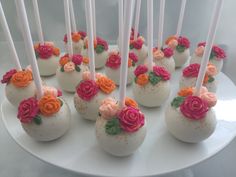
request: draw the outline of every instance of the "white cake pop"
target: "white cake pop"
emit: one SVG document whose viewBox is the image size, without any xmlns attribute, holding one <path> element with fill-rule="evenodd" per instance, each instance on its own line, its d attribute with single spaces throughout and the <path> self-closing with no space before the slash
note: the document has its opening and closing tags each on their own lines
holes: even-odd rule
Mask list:
<svg viewBox="0 0 236 177">
<path fill-rule="evenodd" d="M 75 54 L 81 54 L 81 52 L 84 46 L 84 39 L 86 36 L 86 32 L 80 31 L 76 32 L 72 32 L 71 34 L 72 38 L 72 42 L 73 52 Z M 64 41 L 66 51 L 68 52 L 67 37 L 66 33 L 65 35 L 64 38 L 63 42 Z"/>
<path fill-rule="evenodd" d="M 193 96 L 193 88 L 185 88 L 180 90 L 177 97 L 175 97 L 171 103 L 171 105 L 167 108 L 165 116 L 165 120 L 167 128 L 172 135 L 176 138 L 184 142 L 193 143 L 197 143 L 202 141 L 208 138 L 214 131 L 216 127 L 217 122 L 214 111 L 212 107 L 216 105 L 217 99 L 214 93 L 208 92 L 206 88 L 201 89 L 200 96 Z"/>
<path fill-rule="evenodd" d="M 5 91 L 6 97 L 7 99 L 12 105 L 17 107 L 22 100 L 35 96 L 36 90 L 35 83 L 34 85 L 32 73 L 30 70 L 26 70 L 18 71 L 14 69 L 13 69 L 9 71 L 3 76 L 3 77 L 1 81 L 2 84 L 6 84 Z"/>
<path fill-rule="evenodd" d="M 87 62 L 88 59 L 78 54 L 73 55 L 70 60 L 69 54 L 65 54 L 65 55 L 61 57 L 59 64 L 60 63 L 59 69 L 58 67 L 57 71 L 56 76 L 61 89 L 66 91 L 69 92 L 75 92 L 75 89 L 82 79 L 82 74 L 83 72 L 88 70 Z"/>
<path fill-rule="evenodd" d="M 173 57 L 175 61 L 175 67 L 182 67 L 188 60 L 190 56 L 190 49 L 189 51 L 190 44 L 190 40 L 189 42 L 188 38 L 182 36 L 178 37 L 174 36 L 170 36 L 166 41 L 166 45 L 167 45 L 174 50 L 174 54 Z"/>
<path fill-rule="evenodd" d="M 146 130 L 145 119 L 144 114 L 140 111 L 136 102 L 130 98 L 126 98 L 125 105 L 120 111 L 117 101 L 111 98 L 104 99 L 99 109 L 99 116 L 96 122 L 96 137 L 99 144 L 105 151 L 115 156 L 126 156 L 130 155 L 136 151 L 140 147 L 143 142 L 146 135 Z"/>
<path fill-rule="evenodd" d="M 179 84 L 180 89 L 182 88 L 189 87 L 193 87 L 196 85 L 197 77 L 199 72 L 200 66 L 200 64 L 194 63 L 195 64 L 190 64 L 190 65 L 183 69 L 182 75 L 180 79 Z M 208 64 L 207 69 L 204 80 L 203 85 L 204 86 L 211 92 L 216 92 L 217 87 L 217 83 L 215 79 L 216 73 L 217 75 L 217 70 L 215 66 L 212 64 Z"/>
<path fill-rule="evenodd" d="M 99 69 L 105 66 L 106 60 L 108 57 L 108 43 L 106 41 L 99 37 L 98 38 L 97 36 L 96 41 L 94 41 L 95 58 L 95 68 L 98 69 Z M 86 56 L 87 58 L 88 54 L 88 39 L 87 36 L 84 40 L 84 47 L 82 49 L 81 55 Z"/>
<path fill-rule="evenodd" d="M 156 107 L 160 106 L 168 99 L 170 92 L 170 83 L 169 81 L 170 77 L 170 73 L 163 67 L 155 66 L 153 67 L 153 71 L 148 71 L 148 67 L 144 65 L 140 65 L 135 69 L 134 73 L 136 77 L 135 78 L 135 82 L 133 86 L 133 94 L 135 98 L 136 101 L 140 104 L 147 107 Z"/>
<path fill-rule="evenodd" d="M 89 120 L 96 121 L 96 120 L 98 116 L 98 110 L 102 100 L 110 96 L 111 96 L 112 92 L 116 89 L 115 83 L 110 79 L 104 75 L 97 73 L 96 76 L 96 81 L 92 80 L 91 79 L 90 72 L 84 72 L 83 75 L 83 79 L 78 85 L 76 88 L 76 92 L 74 96 L 74 104 L 77 111 L 81 116 L 83 118 Z"/>
<path fill-rule="evenodd" d="M 226 54 L 224 50 L 218 46 L 217 45 L 213 45 L 210 56 L 209 61 L 209 63 L 213 64 L 217 69 L 217 73 L 219 73 L 221 70 L 223 66 L 223 59 L 227 58 L 226 57 Z M 205 47 L 205 42 L 201 42 L 200 44 L 199 42 L 197 49 L 196 47 L 195 51 L 192 56 L 190 61 L 191 65 L 193 63 L 198 63 L 200 64 L 201 62 Z"/>
<path fill-rule="evenodd" d="M 105 68 L 105 72 L 107 76 L 114 81 L 116 85 L 119 85 L 120 79 L 120 72 L 121 58 L 119 52 L 115 51 L 113 51 L 109 53 L 109 56 L 106 62 Z M 132 52 L 129 53 L 128 67 L 127 80 L 127 84 L 131 84 L 133 82 L 134 78 L 134 73 L 135 66 L 138 61 L 138 57 Z"/>
</svg>

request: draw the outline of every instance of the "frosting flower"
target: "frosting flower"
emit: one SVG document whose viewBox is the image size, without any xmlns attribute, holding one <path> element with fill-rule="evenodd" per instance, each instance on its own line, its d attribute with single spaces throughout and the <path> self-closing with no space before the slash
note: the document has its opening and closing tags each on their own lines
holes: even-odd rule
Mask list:
<svg viewBox="0 0 236 177">
<path fill-rule="evenodd" d="M 71 72 L 75 70 L 75 64 L 72 62 L 70 61 L 64 65 L 64 71 L 67 72 Z"/>
<path fill-rule="evenodd" d="M 88 63 L 89 65 L 89 58 L 87 57 L 83 57 L 83 63 L 87 65 Z"/>
<path fill-rule="evenodd" d="M 196 48 L 195 53 L 197 56 L 202 57 L 204 52 L 205 47 L 204 46 L 200 46 Z"/>
<path fill-rule="evenodd" d="M 215 54 L 216 58 L 221 59 L 227 58 L 226 57 L 226 55 L 223 49 L 217 46 L 213 46 L 213 48 L 212 49 Z"/>
<path fill-rule="evenodd" d="M 140 36 L 136 39 L 138 40 L 131 40 L 130 43 L 130 47 L 131 49 L 134 48 L 138 50 L 142 48 L 142 46 L 144 43 L 144 38 L 141 36 Z"/>
<path fill-rule="evenodd" d="M 56 88 L 49 86 L 43 86 L 43 91 L 44 95 L 52 95 L 56 97 L 61 96 L 62 96 L 62 92 L 61 91 L 56 89 Z"/>
<path fill-rule="evenodd" d="M 208 110 L 209 110 L 208 103 L 204 100 L 199 97 L 195 96 L 188 96 L 180 106 L 180 110 L 184 116 L 190 119 L 197 120 L 201 119 L 205 117 Z"/>
<path fill-rule="evenodd" d="M 153 73 L 154 71 L 155 75 L 159 76 L 165 81 L 170 79 L 170 73 L 163 67 L 158 66 L 154 66 L 153 69 Z"/>
<path fill-rule="evenodd" d="M 136 80 L 135 80 L 137 84 L 143 86 L 147 84 L 148 82 L 148 75 L 146 74 L 141 74 L 137 76 Z"/>
<path fill-rule="evenodd" d="M 20 71 L 16 72 L 13 76 L 12 74 L 11 81 L 16 87 L 25 87 L 29 85 L 32 81 L 33 80 L 32 73 L 32 72 L 28 70 L 23 70 L 25 71 Z"/>
<path fill-rule="evenodd" d="M 114 81 L 113 81 L 105 76 L 101 76 L 103 77 L 99 77 L 96 82 L 100 89 L 102 91 L 107 94 L 109 94 L 116 89 L 116 85 L 115 85 Z"/>
<path fill-rule="evenodd" d="M 186 97 L 187 96 L 193 95 L 193 88 L 192 87 L 189 87 L 181 89 L 178 93 L 178 96 Z"/>
<path fill-rule="evenodd" d="M 90 101 L 98 92 L 99 91 L 99 87 L 97 85 L 95 81 L 91 80 L 85 80 L 81 81 L 76 89 L 76 91 L 79 97 L 84 100 L 86 101 Z"/>
<path fill-rule="evenodd" d="M 21 101 L 18 107 L 18 112 L 17 116 L 19 120 L 23 123 L 31 123 L 32 121 L 38 113 L 39 112 L 38 103 L 37 99 L 33 97 L 29 98 L 25 100 Z"/>
<path fill-rule="evenodd" d="M 217 98 L 215 94 L 210 92 L 206 92 L 202 94 L 201 93 L 200 97 L 207 102 L 208 106 L 211 107 L 215 106 L 217 102 Z"/>
<path fill-rule="evenodd" d="M 176 39 L 172 39 L 168 44 L 168 45 L 171 49 L 175 49 L 178 44 L 178 41 Z"/>
<path fill-rule="evenodd" d="M 205 93 L 209 91 L 208 90 L 205 86 L 202 86 L 200 90 L 200 95 Z M 197 89 L 193 88 L 193 92 L 196 92 L 196 90 Z"/>
<path fill-rule="evenodd" d="M 131 59 L 134 63 L 138 62 L 138 56 L 133 52 L 129 52 L 129 59 Z"/>
<path fill-rule="evenodd" d="M 60 55 L 60 49 L 56 47 L 54 47 L 53 50 L 53 55 L 58 56 Z"/>
<path fill-rule="evenodd" d="M 207 72 L 206 70 L 207 75 L 214 76 L 217 74 L 217 68 L 214 66 L 216 65 L 214 65 L 210 63 L 209 63 L 207 67 Z"/>
<path fill-rule="evenodd" d="M 133 108 L 138 108 L 138 105 L 136 101 L 128 97 L 126 97 L 125 101 L 125 105 L 128 106 L 135 107 Z"/>
<path fill-rule="evenodd" d="M 131 28 L 131 31 L 130 40 L 134 40 L 134 32 L 135 32 L 134 28 Z M 138 33 L 137 36 L 138 37 L 141 35 Z"/>
<path fill-rule="evenodd" d="M 118 55 L 114 54 L 111 54 L 106 62 L 106 66 L 112 68 L 112 69 L 116 69 L 120 67 L 121 61 L 121 57 L 117 54 Z"/>
<path fill-rule="evenodd" d="M 106 119 L 110 119 L 114 117 L 118 113 L 119 107 L 117 103 L 117 101 L 112 98 L 108 97 L 110 98 L 108 98 L 104 100 L 99 108 L 99 111 L 102 117 Z"/>
<path fill-rule="evenodd" d="M 97 39 L 97 45 L 103 46 L 105 51 L 109 50 L 108 49 L 108 43 L 103 39 L 99 37 L 97 37 L 96 41 Z"/>
<path fill-rule="evenodd" d="M 82 74 L 82 79 L 85 80 L 91 80 L 91 73 L 88 71 L 84 71 Z M 96 76 L 96 80 L 97 79 L 101 77 L 104 76 L 104 75 L 100 73 L 96 73 L 95 78 Z"/>
<path fill-rule="evenodd" d="M 120 121 L 120 126 L 124 131 L 129 132 L 134 132 L 136 131 L 143 126 L 145 122 L 144 119 L 144 114 L 143 114 L 137 109 L 133 107 L 126 107 L 122 109 L 118 115 L 119 123 Z"/>
<path fill-rule="evenodd" d="M 139 65 L 135 70 L 134 73 L 136 77 L 137 77 L 142 74 L 146 73 L 148 70 L 147 66 L 143 65 Z"/>
<path fill-rule="evenodd" d="M 50 58 L 53 54 L 53 46 L 45 44 L 39 44 L 38 49 L 37 47 L 36 52 L 41 59 L 46 59 Z"/>
<path fill-rule="evenodd" d="M 173 52 L 172 48 L 164 48 L 163 50 L 164 56 L 167 58 L 171 58 L 169 57 L 173 56 Z"/>
<path fill-rule="evenodd" d="M 17 70 L 15 69 L 13 69 L 9 71 L 4 74 L 2 79 L 1 82 L 2 84 L 6 83 L 10 83 L 8 82 L 10 81 L 12 76 L 16 73 L 17 73 Z"/>
<path fill-rule="evenodd" d="M 158 60 L 165 58 L 164 57 L 164 53 L 160 50 L 159 50 L 156 48 L 154 48 L 153 51 L 153 57 Z"/>
<path fill-rule="evenodd" d="M 41 115 L 47 116 L 51 116 L 59 111 L 61 107 L 61 101 L 53 95 L 46 95 L 42 97 L 39 101 L 39 106 L 40 112 L 43 114 Z"/>
<path fill-rule="evenodd" d="M 185 68 L 184 68 L 183 72 L 183 76 L 186 77 L 197 77 L 199 72 L 200 66 L 200 64 L 194 63 L 195 64 L 191 64 Z"/>
<path fill-rule="evenodd" d="M 83 56 L 79 54 L 76 54 L 72 56 L 72 62 L 76 65 L 81 65 L 81 64 L 83 60 Z"/>
<path fill-rule="evenodd" d="M 178 39 L 175 35 L 171 35 L 173 36 L 170 36 L 166 39 L 165 44 L 168 45 L 169 45 L 170 42 L 174 40 L 177 41 Z M 177 44 L 178 44 L 178 43 L 177 42 Z"/>
<path fill-rule="evenodd" d="M 71 60 L 69 60 L 69 56 L 70 55 L 66 54 L 65 55 L 61 57 L 59 62 L 61 66 L 63 66 Z"/>
<path fill-rule="evenodd" d="M 182 46 L 186 48 L 189 48 L 190 47 L 190 43 L 188 39 L 185 37 L 180 36 L 178 39 L 178 45 Z"/>
<path fill-rule="evenodd" d="M 71 34 L 73 43 L 74 42 L 80 42 L 78 41 L 82 39 L 83 40 L 85 38 L 86 34 L 85 32 L 81 31 L 77 32 L 72 32 Z M 65 34 L 64 37 L 63 41 L 66 43 L 68 42 L 67 38 L 67 34 Z"/>
</svg>

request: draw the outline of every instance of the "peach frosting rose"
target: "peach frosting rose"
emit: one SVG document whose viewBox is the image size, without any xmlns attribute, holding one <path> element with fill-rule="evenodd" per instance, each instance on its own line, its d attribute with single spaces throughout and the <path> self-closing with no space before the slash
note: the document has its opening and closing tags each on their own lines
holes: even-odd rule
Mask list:
<svg viewBox="0 0 236 177">
<path fill-rule="evenodd" d="M 41 113 L 45 116 L 50 116 L 56 113 L 60 110 L 61 106 L 61 103 L 59 99 L 52 95 L 46 95 L 42 97 L 39 101 L 39 108 Z"/>
<path fill-rule="evenodd" d="M 61 57 L 59 62 L 61 66 L 63 66 L 70 61 L 69 58 L 69 56 L 67 55 L 63 55 L 65 56 Z"/>
<path fill-rule="evenodd" d="M 207 67 L 207 72 L 206 70 L 207 75 L 214 76 L 217 74 L 217 69 L 213 64 L 209 63 Z"/>
<path fill-rule="evenodd" d="M 198 57 L 202 57 L 204 52 L 205 47 L 204 46 L 200 46 L 196 48 L 195 53 Z"/>
<path fill-rule="evenodd" d="M 148 75 L 146 74 L 141 74 L 137 77 L 136 82 L 137 84 L 143 86 L 147 84 L 148 82 Z"/>
<path fill-rule="evenodd" d="M 215 94 L 210 92 L 206 92 L 202 94 L 201 93 L 200 97 L 207 102 L 208 106 L 211 107 L 215 106 L 217 102 L 217 98 Z"/>
<path fill-rule="evenodd" d="M 169 47 L 173 49 L 175 49 L 178 44 L 178 41 L 174 39 L 172 39 L 168 44 Z"/>
<path fill-rule="evenodd" d="M 64 71 L 67 72 L 71 72 L 75 70 L 75 64 L 72 62 L 70 61 L 64 65 Z"/>
<path fill-rule="evenodd" d="M 23 70 L 25 71 L 19 71 L 12 76 L 11 78 L 11 82 L 17 87 L 25 87 L 29 85 L 32 81 L 33 79 L 32 72 L 28 70 Z"/>
<path fill-rule="evenodd" d="M 102 103 L 100 107 L 99 106 L 99 111 L 102 117 L 106 119 L 110 119 L 115 116 L 116 116 L 117 112 L 118 114 L 119 109 L 118 102 L 114 99 L 109 97 L 109 98 L 106 99 L 102 101 Z"/>
<path fill-rule="evenodd" d="M 43 86 L 43 91 L 44 95 L 52 95 L 56 97 L 58 96 L 58 90 L 56 88 L 48 86 Z"/>
<path fill-rule="evenodd" d="M 179 96 L 185 97 L 191 95 L 193 95 L 193 88 L 192 87 L 189 87 L 181 89 L 178 93 Z"/>
<path fill-rule="evenodd" d="M 164 54 L 161 50 L 155 49 L 157 50 L 153 50 L 153 57 L 158 60 L 163 59 L 164 58 Z"/>
<path fill-rule="evenodd" d="M 82 74 L 82 79 L 85 80 L 90 80 L 91 78 L 91 73 L 88 71 L 84 71 Z M 96 73 L 96 76 L 95 74 L 96 79 L 100 78 L 100 77 L 104 76 L 104 75 L 100 73 Z"/>
<path fill-rule="evenodd" d="M 109 94 L 114 90 L 116 89 L 116 85 L 115 85 L 114 81 L 113 81 L 105 76 L 101 76 L 103 77 L 99 77 L 96 82 L 100 89 L 102 91 L 107 94 Z"/>
</svg>

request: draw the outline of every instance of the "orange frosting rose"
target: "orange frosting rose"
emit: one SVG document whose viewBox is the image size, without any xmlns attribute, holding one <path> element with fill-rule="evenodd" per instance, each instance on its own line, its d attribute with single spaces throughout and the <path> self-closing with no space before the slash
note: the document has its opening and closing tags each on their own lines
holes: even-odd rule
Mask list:
<svg viewBox="0 0 236 177">
<path fill-rule="evenodd" d="M 105 76 L 101 76 L 103 77 L 99 77 L 96 82 L 99 87 L 104 93 L 108 94 L 112 92 L 112 91 L 116 89 L 116 85 L 115 85 L 114 81 L 113 81 Z"/>
<path fill-rule="evenodd" d="M 81 39 L 81 35 L 78 33 L 74 33 L 73 32 L 72 37 L 73 42 L 77 42 Z"/>
<path fill-rule="evenodd" d="M 63 66 L 70 61 L 69 58 L 70 57 L 66 55 L 62 57 L 61 57 L 59 62 L 61 66 Z"/>
<path fill-rule="evenodd" d="M 148 82 L 148 75 L 146 74 L 141 74 L 137 77 L 136 82 L 137 84 L 143 86 L 147 84 Z"/>
<path fill-rule="evenodd" d="M 60 49 L 56 47 L 54 47 L 53 50 L 53 55 L 58 56 L 60 55 Z"/>
<path fill-rule="evenodd" d="M 136 108 L 138 108 L 138 105 L 136 101 L 128 97 L 126 97 L 125 101 L 125 105 L 128 106 Z"/>
<path fill-rule="evenodd" d="M 179 96 L 185 97 L 191 95 L 193 95 L 193 88 L 192 87 L 189 87 L 181 89 L 178 93 Z"/>
<path fill-rule="evenodd" d="M 61 103 L 59 99 L 52 95 L 46 95 L 42 97 L 39 101 L 39 108 L 41 113 L 45 116 L 50 116 L 56 113 L 60 110 L 61 106 Z"/>
<path fill-rule="evenodd" d="M 129 57 L 128 62 L 128 67 L 131 67 L 132 65 L 132 61 Z"/>
<path fill-rule="evenodd" d="M 176 36 L 173 35 L 173 36 L 168 37 L 166 41 L 165 42 L 166 45 L 168 45 L 170 41 L 175 40 L 177 41 L 178 40 Z"/>
<path fill-rule="evenodd" d="M 83 57 L 83 63 L 85 64 L 89 64 L 89 58 L 87 57 Z"/>
<path fill-rule="evenodd" d="M 28 70 L 23 70 L 25 71 L 19 71 L 12 76 L 11 81 L 16 87 L 25 87 L 29 85 L 32 81 L 33 80 L 32 73 L 32 72 Z"/>
</svg>

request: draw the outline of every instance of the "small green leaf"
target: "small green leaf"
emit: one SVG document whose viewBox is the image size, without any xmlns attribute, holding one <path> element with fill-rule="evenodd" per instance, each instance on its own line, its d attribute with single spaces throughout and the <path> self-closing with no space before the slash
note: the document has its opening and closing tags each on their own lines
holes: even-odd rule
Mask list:
<svg viewBox="0 0 236 177">
<path fill-rule="evenodd" d="M 137 77 L 134 78 L 135 84 L 137 81 Z"/>
<path fill-rule="evenodd" d="M 134 48 L 133 44 L 130 44 L 129 48 L 130 46 L 130 49 L 133 49 Z"/>
<path fill-rule="evenodd" d="M 214 51 L 211 51 L 210 56 L 209 60 L 210 59 L 211 60 L 216 56 Z"/>
<path fill-rule="evenodd" d="M 116 135 L 120 133 L 121 133 L 121 129 L 119 124 L 119 120 L 117 118 L 113 118 L 110 120 L 108 120 L 105 126 L 105 130 L 107 134 L 112 135 Z"/>
<path fill-rule="evenodd" d="M 60 72 L 64 72 L 64 66 L 62 66 L 60 70 L 62 71 Z"/>
<path fill-rule="evenodd" d="M 42 122 L 42 118 L 38 115 L 36 115 L 33 120 L 36 125 L 40 125 Z"/>
<path fill-rule="evenodd" d="M 95 49 L 97 54 L 98 54 L 102 53 L 105 49 L 104 46 L 100 45 L 97 45 Z"/>
<path fill-rule="evenodd" d="M 185 47 L 180 45 L 178 45 L 177 44 L 176 49 L 179 53 L 181 53 L 185 51 Z"/>
<path fill-rule="evenodd" d="M 171 103 L 171 106 L 177 108 L 182 104 L 185 99 L 185 97 L 184 97 L 179 96 L 175 97 Z"/>
<path fill-rule="evenodd" d="M 35 54 L 37 60 L 39 58 L 39 54 L 35 49 Z"/>
<path fill-rule="evenodd" d="M 212 83 L 215 79 L 211 76 L 209 76 L 208 81 L 210 83 Z"/>
<path fill-rule="evenodd" d="M 77 65 L 76 64 L 75 69 L 78 73 L 79 72 L 81 71 L 80 67 Z"/>
<path fill-rule="evenodd" d="M 149 74 L 149 78 L 148 76 L 150 82 L 153 86 L 160 82 L 162 79 L 160 76 L 156 76 L 154 72 L 150 72 Z"/>
<path fill-rule="evenodd" d="M 135 67 L 135 63 L 136 62 L 132 61 L 132 66 Z"/>
</svg>

